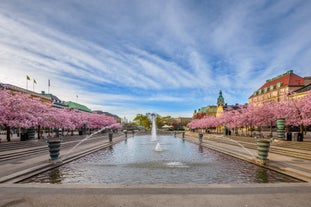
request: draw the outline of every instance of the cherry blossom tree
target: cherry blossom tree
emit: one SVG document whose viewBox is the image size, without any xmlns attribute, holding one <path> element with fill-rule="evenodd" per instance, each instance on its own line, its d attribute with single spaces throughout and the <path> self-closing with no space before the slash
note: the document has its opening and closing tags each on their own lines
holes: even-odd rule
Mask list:
<svg viewBox="0 0 311 207">
<path fill-rule="evenodd" d="M 7 140 L 10 141 L 10 127 L 18 127 L 27 128 L 38 125 L 39 121 L 40 121 L 40 117 L 38 112 L 42 112 L 45 106 L 41 102 L 40 100 L 36 99 L 31 99 L 29 95 L 21 93 L 13 93 L 7 90 L 0 90 L 0 97 L 1 112 L 2 116 L 1 117 L 0 124 L 6 128 L 7 132 Z"/>
<path fill-rule="evenodd" d="M 59 128 L 72 130 L 80 128 L 85 124 L 91 129 L 97 129 L 105 127 L 115 128 L 120 128 L 120 124 L 118 124 L 114 118 L 103 114 L 98 114 L 82 112 L 76 110 L 53 108 L 50 104 L 42 103 L 39 99 L 31 97 L 30 95 L 22 93 L 14 93 L 5 89 L 0 90 L 0 126 L 4 126 L 7 131 L 7 140 L 10 141 L 10 131 L 11 127 L 27 128 L 34 127 L 38 127 L 38 133 L 40 134 L 40 127 L 49 128 L 54 128 L 59 129 Z"/>
<path fill-rule="evenodd" d="M 301 98 L 292 98 L 288 100 L 288 114 L 287 123 L 288 125 L 299 126 L 300 132 L 301 133 L 303 132 L 304 128 L 304 126 L 310 126 L 311 124 L 311 92 L 308 93 L 308 94 Z"/>
</svg>

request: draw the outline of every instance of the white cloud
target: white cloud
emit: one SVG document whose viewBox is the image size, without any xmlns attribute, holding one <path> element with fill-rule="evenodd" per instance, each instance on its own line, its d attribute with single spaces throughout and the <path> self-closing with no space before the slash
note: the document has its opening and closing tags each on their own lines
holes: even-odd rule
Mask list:
<svg viewBox="0 0 311 207">
<path fill-rule="evenodd" d="M 146 2 L 134 1 L 129 5 L 113 1 L 93 1 L 83 2 L 69 1 L 52 2 L 46 1 L 41 2 L 30 1 L 27 5 L 15 0 L 0 4 L 0 75 L 1 81 L 24 87 L 26 74 L 37 80 L 36 91 L 47 90 L 47 80 L 51 78 L 51 92 L 65 100 L 75 100 L 75 95 L 79 95 L 79 101 L 88 106 L 110 110 L 114 113 L 131 114 L 141 111 L 149 112 L 158 110 L 165 112 L 174 111 L 175 107 L 186 103 L 206 105 L 214 103 L 221 88 L 228 100 L 235 103 L 246 98 L 269 78 L 281 74 L 290 69 L 294 69 L 299 75 L 310 76 L 310 35 L 311 28 L 310 17 L 311 3 L 306 1 L 233 1 L 230 5 L 222 1 L 185 2 L 177 1 Z M 179 112 L 187 114 L 189 110 L 185 109 Z M 153 103 L 167 105 L 167 110 L 162 106 Z"/>
</svg>

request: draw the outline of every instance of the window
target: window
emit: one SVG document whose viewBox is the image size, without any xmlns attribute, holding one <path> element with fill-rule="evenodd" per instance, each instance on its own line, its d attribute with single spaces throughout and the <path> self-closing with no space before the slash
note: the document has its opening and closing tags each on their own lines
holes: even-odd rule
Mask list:
<svg viewBox="0 0 311 207">
<path fill-rule="evenodd" d="M 266 86 L 264 89 L 264 93 L 266 93 L 268 89 Z"/>
<path fill-rule="evenodd" d="M 271 85 L 270 87 L 270 91 L 272 91 L 274 89 L 274 85 Z"/>
</svg>

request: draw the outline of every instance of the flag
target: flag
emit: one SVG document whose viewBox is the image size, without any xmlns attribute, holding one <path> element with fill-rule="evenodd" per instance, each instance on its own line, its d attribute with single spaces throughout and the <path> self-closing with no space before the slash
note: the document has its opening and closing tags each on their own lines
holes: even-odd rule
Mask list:
<svg viewBox="0 0 311 207">
<path fill-rule="evenodd" d="M 30 80 L 30 78 L 27 74 L 26 79 L 29 80 Z"/>
<path fill-rule="evenodd" d="M 34 82 L 32 83 L 37 84 L 36 80 L 35 79 L 33 80 Z"/>
</svg>

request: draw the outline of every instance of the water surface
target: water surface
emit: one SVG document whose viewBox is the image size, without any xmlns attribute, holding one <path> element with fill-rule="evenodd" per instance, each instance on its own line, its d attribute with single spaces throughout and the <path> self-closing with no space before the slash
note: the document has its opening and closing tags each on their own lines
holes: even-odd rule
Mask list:
<svg viewBox="0 0 311 207">
<path fill-rule="evenodd" d="M 128 184 L 150 184 L 154 183 L 161 184 L 218 184 L 241 183 L 261 183 L 284 182 L 299 182 L 293 178 L 284 175 L 252 164 L 209 149 L 200 147 L 196 145 L 171 136 L 157 136 L 162 151 L 159 152 L 154 150 L 157 143 L 150 141 L 150 136 L 137 136 L 117 144 L 112 147 L 102 150 L 48 172 L 41 174 L 24 182 L 55 183 L 105 183 Z"/>
</svg>

